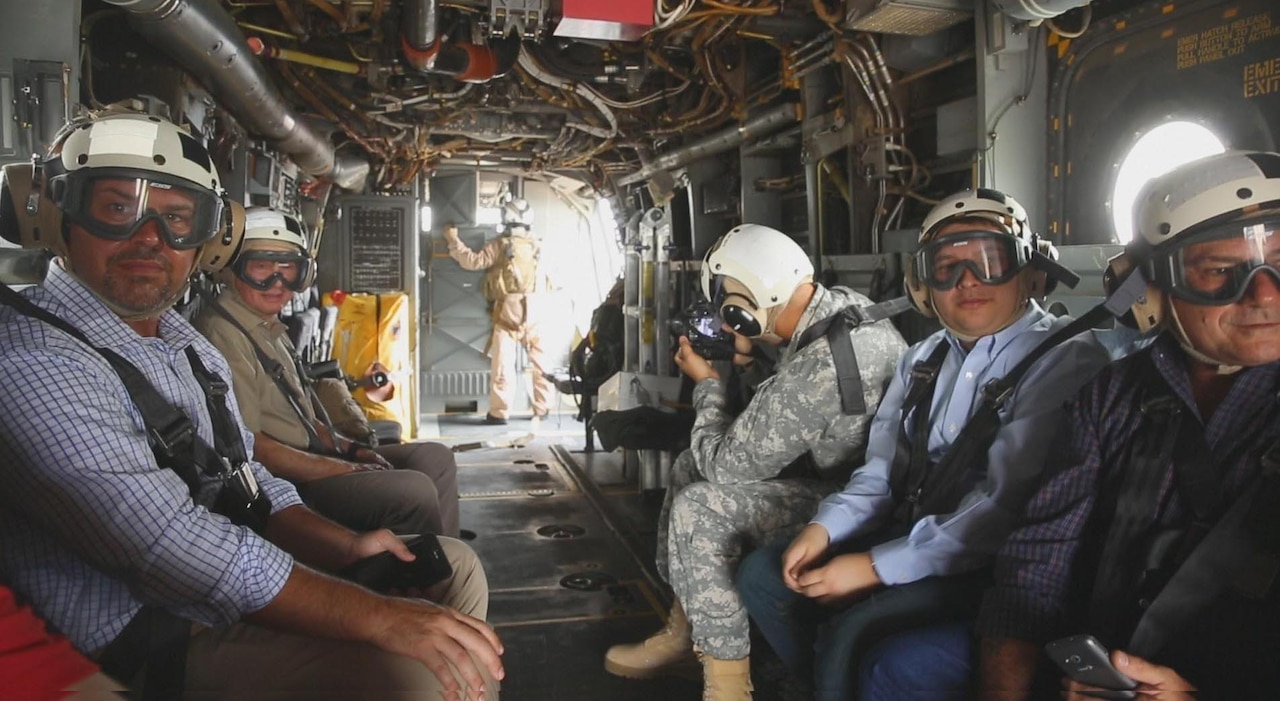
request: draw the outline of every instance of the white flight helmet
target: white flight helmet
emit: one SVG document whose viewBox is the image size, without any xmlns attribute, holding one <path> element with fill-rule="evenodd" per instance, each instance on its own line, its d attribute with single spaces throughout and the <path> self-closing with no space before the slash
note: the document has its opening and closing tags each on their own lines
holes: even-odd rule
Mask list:
<svg viewBox="0 0 1280 701">
<path fill-rule="evenodd" d="M 294 216 L 272 208 L 259 206 L 248 208 L 245 215 L 245 228 L 242 245 L 230 268 L 235 277 L 256 289 L 268 290 L 279 280 L 289 289 L 298 292 L 310 287 L 315 278 L 316 268 L 309 249 L 304 224 Z M 253 261 L 272 263 L 287 263 L 296 266 L 297 274 L 291 278 L 276 270 L 277 266 L 253 266 Z M 266 275 L 258 274 L 260 267 L 273 271 Z"/>
<path fill-rule="evenodd" d="M 989 238 L 995 236 L 1007 249 L 1008 258 L 1002 267 L 979 270 L 976 265 L 969 268 L 985 284 L 1003 284 L 1017 277 L 1021 279 L 1025 299 L 1042 299 L 1051 290 L 1056 277 L 1049 273 L 1058 267 L 1047 263 L 1057 259 L 1057 251 L 1046 241 L 1041 239 L 1031 230 L 1025 208 L 1012 197 L 995 189 L 980 188 L 957 193 L 944 199 L 931 210 L 922 224 L 918 250 L 911 260 L 904 275 L 904 286 L 914 306 L 926 317 L 937 317 L 931 298 L 932 290 L 953 289 L 966 268 L 958 267 L 945 279 L 940 279 L 931 265 L 938 245 L 932 245 L 943 228 L 959 220 L 978 219 L 995 225 L 995 231 L 975 231 L 970 238 Z M 956 334 L 944 318 L 939 317 L 940 323 Z M 966 233 L 956 233 L 949 236 L 966 237 Z"/>
<path fill-rule="evenodd" d="M 1198 289 L 1194 280 L 1185 275 L 1182 254 L 1188 246 L 1204 241 L 1246 237 L 1258 243 L 1280 233 L 1280 153 L 1234 151 L 1192 161 L 1149 181 L 1137 195 L 1134 212 L 1135 236 L 1123 252 L 1110 261 L 1105 280 L 1112 290 L 1136 267 L 1141 269 L 1148 283 L 1147 294 L 1131 307 L 1132 319 L 1124 319 L 1145 333 L 1171 320 L 1170 328 L 1185 350 L 1200 361 L 1218 365 L 1225 371 L 1232 369 L 1192 347 L 1168 298 L 1173 295 L 1195 304 L 1222 305 L 1238 302 L 1258 273 L 1270 273 L 1280 284 L 1280 272 L 1263 256 L 1249 265 L 1235 265 L 1227 279 L 1214 290 Z"/>
<path fill-rule="evenodd" d="M 503 221 L 508 228 L 523 227 L 527 229 L 531 228 L 534 220 L 534 212 L 528 201 L 522 198 L 515 198 L 506 202 L 503 207 Z"/>
<path fill-rule="evenodd" d="M 759 337 L 773 333 L 777 315 L 788 302 L 795 288 L 812 279 L 814 269 L 811 260 L 802 248 L 786 234 L 766 226 L 745 224 L 733 228 L 716 242 L 707 253 L 702 265 L 701 284 L 703 293 L 719 311 L 723 320 L 741 335 Z"/>
<path fill-rule="evenodd" d="M 65 256 L 65 226 L 71 220 L 97 236 L 112 239 L 129 238 L 144 221 L 156 220 L 168 245 L 180 249 L 198 248 L 197 268 L 213 273 L 225 267 L 239 244 L 243 228 L 243 207 L 228 201 L 208 152 L 196 138 L 166 119 L 115 107 L 71 121 L 55 138 L 47 156 L 35 164 L 5 165 L 5 181 L 10 205 L 5 207 L 6 237 L 28 248 L 43 248 Z M 117 221 L 105 221 L 88 207 L 94 181 L 108 179 L 130 179 L 146 185 L 132 212 L 123 212 Z M 182 217 L 163 217 L 147 204 L 152 189 L 189 196 L 191 207 Z"/>
</svg>

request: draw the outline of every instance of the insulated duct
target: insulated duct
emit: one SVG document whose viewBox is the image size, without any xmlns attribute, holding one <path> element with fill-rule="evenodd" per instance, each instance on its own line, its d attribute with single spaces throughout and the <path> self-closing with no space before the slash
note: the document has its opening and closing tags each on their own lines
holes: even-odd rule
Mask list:
<svg viewBox="0 0 1280 701">
<path fill-rule="evenodd" d="M 337 154 L 328 139 L 296 116 L 276 89 L 262 65 L 252 54 L 243 35 L 227 12 L 214 0 L 105 0 L 129 13 L 131 24 L 145 39 L 171 56 L 185 69 L 197 77 L 246 129 L 269 140 L 277 148 L 287 154 L 307 173 L 328 178 L 344 189 L 361 189 L 369 171 L 369 162 L 356 157 Z"/>
<path fill-rule="evenodd" d="M 798 121 L 802 113 L 799 104 L 789 103 L 776 106 L 739 126 L 730 128 L 658 157 L 639 170 L 618 180 L 618 186 L 625 186 L 644 181 L 656 173 L 677 168 L 702 158 L 727 151 L 740 145 L 751 139 L 762 137 Z"/>
<path fill-rule="evenodd" d="M 1070 10 L 1090 4 L 1090 0 L 993 0 L 993 3 L 1009 17 L 1021 20 L 1037 22 L 1056 17 Z"/>
<path fill-rule="evenodd" d="M 447 75 L 464 82 L 486 82 L 506 74 L 515 64 L 519 54 L 519 39 L 494 39 L 486 46 L 463 42 L 441 43 L 438 37 L 437 0 L 407 0 L 403 15 L 402 38 L 402 51 L 409 64 L 419 71 Z"/>
</svg>

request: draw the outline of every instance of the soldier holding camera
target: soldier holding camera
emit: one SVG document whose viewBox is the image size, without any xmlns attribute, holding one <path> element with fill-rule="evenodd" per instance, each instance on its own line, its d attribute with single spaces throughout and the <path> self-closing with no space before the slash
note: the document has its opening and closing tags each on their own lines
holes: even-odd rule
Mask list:
<svg viewBox="0 0 1280 701">
<path fill-rule="evenodd" d="M 295 217 L 262 206 L 248 209 L 244 243 L 229 267 L 221 275 L 227 289 L 205 307 L 192 323 L 225 355 L 231 367 L 233 383 L 245 424 L 255 435 L 255 457 L 275 475 L 293 482 L 304 501 L 311 507 L 355 531 L 385 527 L 399 534 L 433 533 L 454 537 L 459 533 L 457 467 L 451 451 L 442 444 L 426 442 L 373 448 L 351 440 L 334 431 L 309 385 L 279 315 L 295 293 L 307 289 L 314 278 L 314 266 L 302 227 Z"/>
<path fill-rule="evenodd" d="M 803 249 L 783 233 L 760 225 L 742 225 L 730 231 L 713 246 L 702 265 L 702 287 L 722 321 L 734 330 L 735 364 L 751 365 L 752 343 L 757 341 L 780 347 L 781 357 L 774 376 L 762 382 L 746 407 L 735 418 L 728 410 L 724 384 L 715 369 L 683 336 L 674 361 L 695 384 L 693 399 L 697 415 L 689 448 L 676 459 L 659 524 L 657 565 L 677 595 L 667 627 L 642 643 L 613 646 L 606 655 L 606 669 L 621 676 L 644 679 L 697 666 L 693 652 L 700 654 L 706 700 L 750 699 L 748 620 L 732 581 L 740 557 L 767 537 L 789 536 L 802 526 L 822 498 L 838 488 L 862 453 L 868 421 L 906 343 L 888 321 L 825 333 L 844 309 L 871 305 L 867 297 L 845 288 L 826 288 L 812 281 L 813 267 Z M 853 366 L 839 369 L 834 346 L 846 344 Z M 838 379 L 840 375 L 860 377 L 860 385 L 852 388 Z"/>
</svg>

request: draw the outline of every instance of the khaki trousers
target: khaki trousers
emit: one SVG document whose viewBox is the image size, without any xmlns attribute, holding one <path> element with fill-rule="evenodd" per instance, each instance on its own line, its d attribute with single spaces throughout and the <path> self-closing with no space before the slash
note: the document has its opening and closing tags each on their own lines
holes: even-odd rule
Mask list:
<svg viewBox="0 0 1280 701">
<path fill-rule="evenodd" d="M 518 354 L 518 347 L 523 345 L 534 371 L 532 381 L 532 409 L 535 416 L 548 413 L 551 385 L 545 376 L 544 354 L 537 325 L 526 324 L 516 330 L 495 326 L 491 335 L 489 353 L 491 358 L 491 382 L 488 413 L 495 417 L 508 418 L 514 387 L 510 381 L 508 368 L 513 365 Z"/>
<path fill-rule="evenodd" d="M 427 532 L 452 537 L 459 535 L 459 503 L 456 462 L 450 449 L 441 443 L 420 442 L 379 447 L 375 450 L 394 466 L 395 470 L 369 471 L 336 476 L 296 485 L 300 496 L 311 509 L 359 533 L 386 527 L 399 535 Z"/>
<path fill-rule="evenodd" d="M 435 675 L 419 661 L 384 652 L 370 645 L 287 634 L 243 623 L 226 628 L 203 630 L 192 637 L 188 653 L 184 700 L 191 701 L 439 701 L 442 687 Z M 461 541 L 440 538 L 454 572 L 439 603 L 483 620 L 487 613 L 488 595 L 487 579 L 474 552 Z M 498 683 L 487 678 L 485 699 L 498 699 Z"/>
</svg>

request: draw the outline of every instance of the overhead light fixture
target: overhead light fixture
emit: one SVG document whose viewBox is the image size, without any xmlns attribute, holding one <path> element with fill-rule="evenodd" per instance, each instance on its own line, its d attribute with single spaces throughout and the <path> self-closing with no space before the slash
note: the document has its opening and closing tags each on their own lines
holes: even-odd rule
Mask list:
<svg viewBox="0 0 1280 701">
<path fill-rule="evenodd" d="M 872 33 L 922 36 L 931 34 L 971 18 L 973 14 L 971 1 L 959 0 L 851 0 L 846 16 L 846 25 L 851 29 Z"/>
</svg>

